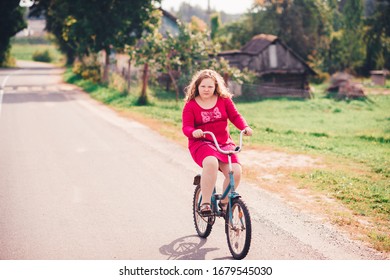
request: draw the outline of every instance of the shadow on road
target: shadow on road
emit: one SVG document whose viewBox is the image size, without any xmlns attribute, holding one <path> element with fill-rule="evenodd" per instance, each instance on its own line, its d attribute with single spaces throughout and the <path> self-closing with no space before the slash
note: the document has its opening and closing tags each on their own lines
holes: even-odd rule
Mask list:
<svg viewBox="0 0 390 280">
<path fill-rule="evenodd" d="M 168 260 L 205 260 L 206 253 L 213 251 L 218 250 L 218 248 L 203 248 L 207 241 L 206 239 L 201 238 L 196 235 L 190 235 L 188 236 L 181 237 L 171 242 L 170 244 L 164 245 L 159 249 L 160 253 L 168 256 Z"/>
<path fill-rule="evenodd" d="M 65 102 L 69 101 L 69 98 L 67 98 L 62 94 L 58 92 L 35 92 L 31 91 L 27 93 L 18 93 L 16 94 L 12 93 L 8 93 L 4 95 L 4 98 L 3 103 L 13 104 L 14 103 L 38 102 Z"/>
<path fill-rule="evenodd" d="M 71 98 L 72 92 L 67 92 L 65 97 L 64 92 L 59 89 L 55 90 L 56 89 L 50 89 L 42 88 L 41 91 L 35 91 L 31 88 L 29 92 L 24 93 L 18 92 L 14 92 L 10 91 L 4 95 L 3 103 L 7 103 L 11 104 L 15 103 L 38 102 L 67 102 L 72 100 Z"/>
</svg>

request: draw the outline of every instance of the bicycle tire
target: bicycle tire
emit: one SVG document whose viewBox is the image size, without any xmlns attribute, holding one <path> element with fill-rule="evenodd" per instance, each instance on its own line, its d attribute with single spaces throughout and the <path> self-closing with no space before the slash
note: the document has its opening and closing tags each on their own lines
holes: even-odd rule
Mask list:
<svg viewBox="0 0 390 280">
<path fill-rule="evenodd" d="M 229 211 L 227 211 L 225 219 L 225 231 L 227 238 L 228 246 L 231 253 L 234 259 L 241 259 L 245 258 L 249 251 L 251 242 L 252 231 L 252 227 L 250 215 L 248 208 L 242 199 L 238 198 L 234 198 L 232 202 L 232 219 L 233 223 L 232 226 L 229 216 Z"/>
<path fill-rule="evenodd" d="M 206 238 L 210 235 L 215 218 L 214 216 L 207 217 L 203 217 L 199 214 L 198 209 L 199 200 L 201 195 L 201 188 L 198 184 L 195 188 L 193 199 L 193 218 L 196 231 L 199 237 Z"/>
</svg>

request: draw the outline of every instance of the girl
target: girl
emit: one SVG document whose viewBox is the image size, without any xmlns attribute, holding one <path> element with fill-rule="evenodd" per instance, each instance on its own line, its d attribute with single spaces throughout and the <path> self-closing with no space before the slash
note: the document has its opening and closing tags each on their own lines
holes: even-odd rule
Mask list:
<svg viewBox="0 0 390 280">
<path fill-rule="evenodd" d="M 252 136 L 252 129 L 248 126 L 246 121 L 237 110 L 231 98 L 232 96 L 226 86 L 222 77 L 214 71 L 209 69 L 205 69 L 198 72 L 194 75 L 189 85 L 185 90 L 186 94 L 185 100 L 186 102 L 182 114 L 182 131 L 188 138 L 188 147 L 192 157 L 197 164 L 203 168 L 200 182 L 203 200 L 200 211 L 205 215 L 211 213 L 210 200 L 216 182 L 219 169 L 224 174 L 223 191 L 228 186 L 229 178 L 228 156 L 220 153 L 216 149 L 209 135 L 204 136 L 203 131 L 210 131 L 214 133 L 221 148 L 225 150 L 229 150 L 234 149 L 235 145 L 230 136 L 228 124 L 228 119 L 240 130 L 245 129 L 248 136 Z M 237 155 L 233 154 L 231 158 L 236 186 L 239 184 L 242 171 Z M 227 201 L 227 197 L 220 205 L 222 209 L 226 209 Z"/>
</svg>

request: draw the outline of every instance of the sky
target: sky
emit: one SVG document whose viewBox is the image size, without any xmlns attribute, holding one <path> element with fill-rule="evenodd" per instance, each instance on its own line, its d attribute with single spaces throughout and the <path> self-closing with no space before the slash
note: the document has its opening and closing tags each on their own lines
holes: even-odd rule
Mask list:
<svg viewBox="0 0 390 280">
<path fill-rule="evenodd" d="M 234 14 L 245 13 L 249 9 L 253 2 L 253 0 L 209 0 L 211 9 L 214 9 L 218 11 L 224 11 L 225 13 Z M 162 8 L 169 11 L 172 7 L 176 12 L 182 3 L 187 3 L 193 6 L 197 5 L 203 7 L 201 8 L 207 9 L 208 5 L 208 0 L 162 0 L 161 3 Z"/>
</svg>

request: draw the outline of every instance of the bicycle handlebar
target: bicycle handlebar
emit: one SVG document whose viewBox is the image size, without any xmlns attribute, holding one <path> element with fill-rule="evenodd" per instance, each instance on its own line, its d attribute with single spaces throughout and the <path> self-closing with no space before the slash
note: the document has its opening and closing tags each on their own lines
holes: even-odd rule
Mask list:
<svg viewBox="0 0 390 280">
<path fill-rule="evenodd" d="M 219 145 L 215 136 L 212 132 L 208 131 L 205 131 L 203 132 L 204 136 L 207 134 L 211 136 L 217 149 L 220 153 L 228 155 L 231 154 L 235 154 L 240 152 L 242 148 L 242 140 L 243 134 L 247 133 L 246 132 L 245 128 L 244 130 L 240 131 L 239 145 L 233 150 L 222 150 Z"/>
</svg>

